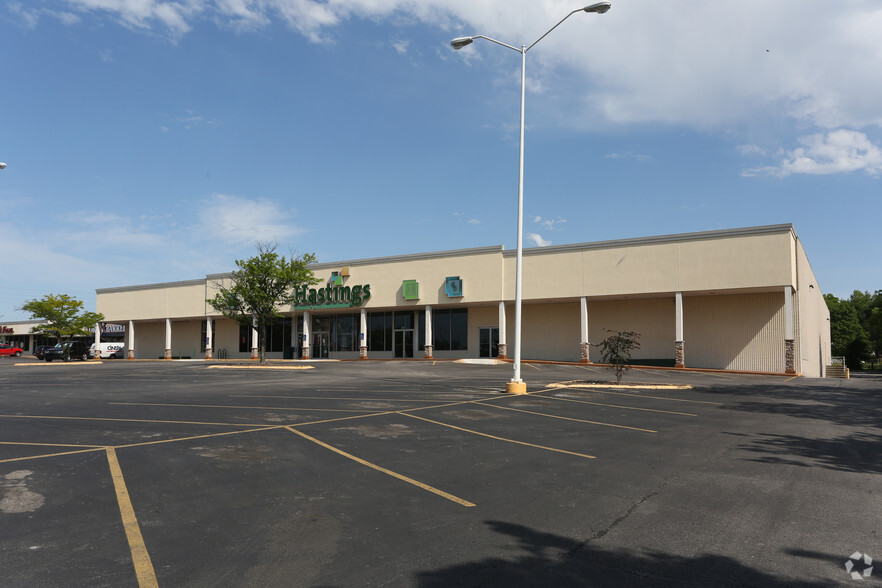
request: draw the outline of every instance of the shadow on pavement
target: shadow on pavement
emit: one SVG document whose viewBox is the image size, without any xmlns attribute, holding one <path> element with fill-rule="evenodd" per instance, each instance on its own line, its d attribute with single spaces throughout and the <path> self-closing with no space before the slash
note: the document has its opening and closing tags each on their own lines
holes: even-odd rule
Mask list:
<svg viewBox="0 0 882 588">
<path fill-rule="evenodd" d="M 685 557 L 645 550 L 611 551 L 594 547 L 563 536 L 540 532 L 525 526 L 497 521 L 485 521 L 495 532 L 515 538 L 522 553 L 505 558 L 495 557 L 417 574 L 417 584 L 424 588 L 438 588 L 450 586 L 552 586 L 559 587 L 614 586 L 726 585 L 731 586 L 760 586 L 773 588 L 826 586 L 830 583 L 783 579 L 749 567 L 729 557 L 707 554 L 694 557 Z M 841 559 L 812 553 L 811 559 L 829 559 L 832 566 Z M 783 551 L 790 557 L 804 557 L 799 550 Z"/>
</svg>

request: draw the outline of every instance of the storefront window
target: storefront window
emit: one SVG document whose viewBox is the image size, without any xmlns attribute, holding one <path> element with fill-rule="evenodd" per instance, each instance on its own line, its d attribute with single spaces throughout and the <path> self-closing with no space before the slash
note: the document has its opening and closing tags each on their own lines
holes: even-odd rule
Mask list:
<svg viewBox="0 0 882 588">
<path fill-rule="evenodd" d="M 331 323 L 332 328 L 331 339 L 331 351 L 356 351 L 356 326 L 358 323 L 359 315 L 349 314 L 351 315 L 335 315 Z"/>
<path fill-rule="evenodd" d="M 391 312 L 376 312 L 367 314 L 368 336 L 368 351 L 392 351 L 393 336 L 392 331 L 393 324 L 392 319 L 393 317 Z"/>
<path fill-rule="evenodd" d="M 440 351 L 463 350 L 468 349 L 468 309 L 443 309 L 433 311 L 433 329 L 434 349 Z"/>
</svg>

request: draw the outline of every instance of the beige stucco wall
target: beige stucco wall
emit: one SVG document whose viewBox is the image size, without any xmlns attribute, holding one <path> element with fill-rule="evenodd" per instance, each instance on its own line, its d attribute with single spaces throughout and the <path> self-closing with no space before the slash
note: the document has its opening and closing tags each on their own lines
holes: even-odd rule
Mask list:
<svg viewBox="0 0 882 588">
<path fill-rule="evenodd" d="M 689 367 L 713 368 L 784 373 L 785 366 L 784 328 L 784 288 L 779 292 L 709 296 L 683 296 L 684 317 L 685 365 Z"/>
<path fill-rule="evenodd" d="M 595 345 L 610 335 L 606 330 L 623 331 L 633 331 L 640 334 L 640 348 L 631 355 L 635 359 L 674 359 L 675 322 L 675 305 L 674 296 L 661 298 L 603 301 L 590 301 L 588 305 L 589 341 Z M 601 362 L 600 349 L 592 347 L 590 351 L 592 361 Z"/>
<path fill-rule="evenodd" d="M 142 320 L 171 318 L 204 317 L 207 311 L 206 297 L 206 280 L 194 280 L 187 282 L 141 286 L 128 289 L 116 288 L 98 292 L 96 304 L 97 312 L 102 313 L 108 322 L 122 322 L 130 320 Z"/>
<path fill-rule="evenodd" d="M 821 288 L 816 278 L 800 241 L 796 241 L 796 266 L 798 286 L 795 308 L 799 319 L 794 323 L 797 327 L 796 339 L 798 347 L 796 370 L 807 377 L 823 377 L 825 366 L 830 364 L 831 349 L 830 316 Z"/>
</svg>

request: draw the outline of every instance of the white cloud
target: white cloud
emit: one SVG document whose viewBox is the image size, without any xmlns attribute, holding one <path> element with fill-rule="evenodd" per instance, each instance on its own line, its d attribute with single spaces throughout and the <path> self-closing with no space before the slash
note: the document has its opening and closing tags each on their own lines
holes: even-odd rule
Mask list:
<svg viewBox="0 0 882 588">
<path fill-rule="evenodd" d="M 540 216 L 536 216 L 533 220 L 534 223 L 539 224 L 547 229 L 553 231 L 558 230 L 563 230 L 559 225 L 565 224 L 567 220 L 561 217 L 557 217 L 556 219 L 550 219 L 544 218 Z"/>
<path fill-rule="evenodd" d="M 784 177 L 794 174 L 822 175 L 863 171 L 872 176 L 882 175 L 882 150 L 870 141 L 866 134 L 857 131 L 841 129 L 827 133 L 814 134 L 800 139 L 803 146 L 785 153 L 779 165 L 748 169 L 742 174 L 747 176 L 768 174 L 779 177 Z"/>
<path fill-rule="evenodd" d="M 216 194 L 208 200 L 202 202 L 202 208 L 198 214 L 202 231 L 206 234 L 233 245 L 261 242 L 280 241 L 301 233 L 301 229 L 288 222 L 294 211 L 286 211 L 273 202 L 260 199 L 249 199 L 220 194 Z"/>
<path fill-rule="evenodd" d="M 531 240 L 536 246 L 541 247 L 546 247 L 552 245 L 552 242 L 543 238 L 540 234 L 536 233 L 528 233 L 526 235 L 527 239 Z"/>
<path fill-rule="evenodd" d="M 20 2 L 12 2 L 6 6 L 8 13 L 19 19 L 19 24 L 27 29 L 32 29 L 38 26 L 40 20 L 44 17 L 54 18 L 65 25 L 73 25 L 79 22 L 80 18 L 76 15 L 72 13 L 64 11 L 56 11 L 51 9 L 26 7 Z"/>
<path fill-rule="evenodd" d="M 400 40 L 392 43 L 393 48 L 395 49 L 398 54 L 403 55 L 407 55 L 410 42 L 406 40 Z"/>
<path fill-rule="evenodd" d="M 606 15 L 575 14 L 530 53 L 527 82 L 531 91 L 555 95 L 536 105 L 572 129 L 603 125 L 663 124 L 730 131 L 771 120 L 822 130 L 882 126 L 882 76 L 872 74 L 882 70 L 882 7 L 877 0 L 854 0 L 839 3 L 831 10 L 828 0 L 743 0 L 737 3 L 679 0 L 674 4 L 652 0 L 617 1 Z M 369 19 L 403 27 L 418 22 L 441 30 L 449 37 L 466 34 L 484 34 L 515 45 L 530 43 L 568 10 L 558 1 L 510 0 L 502 11 L 497 3 L 466 0 L 180 0 L 65 0 L 66 4 L 86 14 L 105 14 L 132 28 L 161 30 L 177 38 L 204 21 L 254 31 L 278 21 L 316 43 L 332 41 L 335 28 L 347 21 Z M 510 57 L 480 41 L 458 52 L 448 48 L 444 56 L 453 55 L 475 66 L 492 59 L 492 76 L 506 85 L 518 84 L 520 69 L 510 65 Z M 12 5 L 24 22 L 35 26 L 39 15 L 19 2 Z M 396 51 L 413 53 L 413 42 L 398 41 Z M 623 153 L 614 156 L 642 156 Z"/>
<path fill-rule="evenodd" d="M 71 7 L 83 12 L 99 12 L 112 14 L 124 25 L 132 28 L 145 29 L 151 29 L 155 25 L 172 36 L 179 36 L 190 31 L 192 27 L 189 21 L 202 13 L 210 0 L 183 0 L 173 1 L 151 0 L 65 0 Z"/>
</svg>

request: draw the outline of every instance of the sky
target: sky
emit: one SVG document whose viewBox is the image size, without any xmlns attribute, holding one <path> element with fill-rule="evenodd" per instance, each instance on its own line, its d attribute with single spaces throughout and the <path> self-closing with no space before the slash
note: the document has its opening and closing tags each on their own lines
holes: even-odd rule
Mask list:
<svg viewBox="0 0 882 588">
<path fill-rule="evenodd" d="M 0 174 L 0 323 L 30 318 L 19 306 L 49 293 L 70 294 L 94 311 L 95 289 L 193 279 L 234 269 L 234 260 L 253 256 L 258 242 L 277 242 L 281 254 L 316 253 L 320 263 L 494 245 L 516 248 L 520 63 L 518 52 L 481 39 L 457 52 L 449 45 L 453 37 L 484 35 L 514 46 L 528 46 L 581 4 L 555 0 L 0 0 L 0 160 L 8 165 Z M 847 298 L 852 292 L 882 289 L 879 199 L 882 190 L 882 4 L 876 0 L 738 0 L 614 0 L 607 14 L 575 13 L 527 53 L 524 206 L 525 247 L 537 247 L 792 222 L 824 292 Z"/>
</svg>

